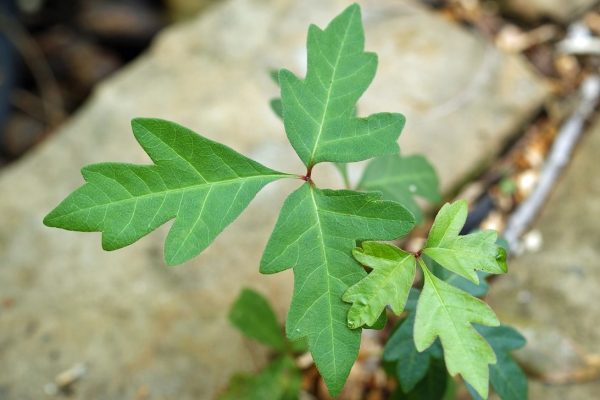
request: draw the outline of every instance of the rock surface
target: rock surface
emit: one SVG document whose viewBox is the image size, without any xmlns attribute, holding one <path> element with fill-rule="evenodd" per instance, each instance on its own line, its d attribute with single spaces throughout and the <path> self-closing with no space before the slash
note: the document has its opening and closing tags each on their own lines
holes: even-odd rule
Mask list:
<svg viewBox="0 0 600 400">
<path fill-rule="evenodd" d="M 543 245 L 539 252 L 522 255 L 512 262 L 508 275 L 497 278 L 493 285 L 488 299 L 501 321 L 514 325 L 526 336 L 529 342 L 517 356 L 531 372 L 546 375 L 555 379 L 562 378 L 587 369 L 585 357 L 595 357 L 596 373 L 599 367 L 600 345 L 600 309 L 598 305 L 598 284 L 600 280 L 600 228 L 599 224 L 600 208 L 600 177 L 597 172 L 598 158 L 600 151 L 600 121 L 597 121 L 584 138 L 573 161 L 545 208 L 535 228 L 541 232 Z M 559 386 L 546 386 L 533 380 L 530 391 L 532 400 L 585 399 L 597 398 L 600 388 L 600 382 L 596 379 L 595 383 Z"/>
<path fill-rule="evenodd" d="M 269 110 L 268 99 L 278 92 L 268 76 L 268 69 L 283 65 L 300 72 L 304 67 L 306 29 L 311 21 L 322 26 L 350 2 L 339 0 L 275 1 L 237 0 L 221 3 L 190 22 L 172 27 L 162 33 L 150 52 L 101 85 L 90 102 L 52 137 L 17 163 L 1 171 L 0 180 L 0 368 L 0 399 L 43 399 L 43 387 L 62 371 L 82 361 L 89 371 L 74 387 L 74 399 L 116 400 L 149 397 L 153 399 L 211 399 L 234 371 L 255 369 L 265 361 L 265 350 L 246 340 L 227 323 L 227 310 L 243 286 L 256 287 L 272 299 L 282 319 L 290 300 L 292 272 L 260 277 L 257 263 L 285 195 L 299 183 L 290 181 L 272 184 L 259 194 L 246 212 L 224 232 L 206 252 L 182 267 L 165 268 L 161 255 L 166 226 L 127 248 L 109 254 L 100 249 L 99 236 L 43 228 L 41 218 L 82 181 L 78 168 L 90 163 L 104 161 L 149 162 L 130 133 L 129 120 L 137 115 L 172 119 L 279 170 L 303 172 L 282 132 L 282 125 Z M 405 153 L 425 152 L 437 164 L 445 188 L 455 184 L 489 157 L 539 106 L 547 91 L 522 60 L 499 53 L 485 41 L 407 1 L 373 0 L 363 2 L 368 48 L 380 54 L 379 74 L 361 104 L 361 112 L 405 111 L 410 121 L 400 141 Z M 318 167 L 317 184 L 336 184 L 330 169 Z"/>
<path fill-rule="evenodd" d="M 521 17 L 533 21 L 538 21 L 544 18 L 550 18 L 563 23 L 567 23 L 582 15 L 593 6 L 598 3 L 598 0 L 570 0 L 566 1 L 562 0 L 506 0 L 501 4 L 505 5 L 508 10 Z"/>
</svg>

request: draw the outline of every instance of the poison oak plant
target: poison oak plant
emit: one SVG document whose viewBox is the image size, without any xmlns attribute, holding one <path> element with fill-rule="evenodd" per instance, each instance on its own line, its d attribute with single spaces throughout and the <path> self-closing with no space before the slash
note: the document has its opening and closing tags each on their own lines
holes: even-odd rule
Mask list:
<svg viewBox="0 0 600 400">
<path fill-rule="evenodd" d="M 463 289 L 485 287 L 479 283 L 481 274 L 506 272 L 505 251 L 496 244 L 496 232 L 488 231 L 459 236 L 467 214 L 466 202 L 446 204 L 437 215 L 424 249 L 414 254 L 388 244 L 375 242 L 393 240 L 408 234 L 421 217 L 414 195 L 433 201 L 439 200 L 437 178 L 430 164 L 420 156 L 400 157 L 397 141 L 405 121 L 401 114 L 384 112 L 364 117 L 356 115 L 356 103 L 373 79 L 377 65 L 377 55 L 364 51 L 364 37 L 359 5 L 350 5 L 323 30 L 313 25 L 307 34 L 308 68 L 303 80 L 284 68 L 277 75 L 282 97 L 271 102 L 275 111 L 282 117 L 288 139 L 307 169 L 298 175 L 275 171 L 173 122 L 156 119 L 136 119 L 132 121 L 133 134 L 152 160 L 152 165 L 105 163 L 86 166 L 82 171 L 85 182 L 43 219 L 46 225 L 70 230 L 102 232 L 102 247 L 111 251 L 131 244 L 166 222 L 175 219 L 166 239 L 164 254 L 167 265 L 181 264 L 200 253 L 237 217 L 264 186 L 279 179 L 300 179 L 300 187 L 287 197 L 262 257 L 260 271 L 269 275 L 292 267 L 294 274 L 294 291 L 286 323 L 287 340 L 272 334 L 273 316 L 258 306 L 248 311 L 260 314 L 265 330 L 254 320 L 250 335 L 284 353 L 291 341 L 304 340 L 332 396 L 339 394 L 357 357 L 363 327 L 382 327 L 386 319 L 386 304 L 394 314 L 409 312 L 386 346 L 385 359 L 398 364 L 398 378 L 404 394 L 410 395 L 425 377 L 448 376 L 439 369 L 442 358 L 450 375 L 460 374 L 477 396 L 488 397 L 489 365 L 494 365 L 491 378 L 502 375 L 505 368 L 518 368 L 506 353 L 520 344 L 521 338 L 503 328 L 486 328 L 500 325 L 495 315 L 485 303 Z M 345 177 L 345 163 L 371 159 L 357 190 L 332 190 L 315 187 L 311 174 L 316 163 L 335 162 Z M 425 279 L 421 294 L 407 307 L 407 303 L 418 265 Z M 296 375 L 286 355 L 272 373 L 284 370 Z M 245 294 L 241 302 L 258 303 L 255 297 Z M 509 382 L 492 383 L 499 393 Z"/>
<path fill-rule="evenodd" d="M 230 321 L 247 337 L 257 341 L 268 347 L 274 352 L 275 356 L 267 366 L 256 374 L 237 374 L 233 376 L 227 388 L 217 399 L 221 400 L 291 400 L 298 399 L 301 385 L 302 375 L 293 358 L 294 354 L 306 351 L 306 344 L 304 340 L 291 342 L 286 338 L 268 301 L 260 294 L 250 289 L 243 289 L 230 311 L 229 316 Z"/>
</svg>

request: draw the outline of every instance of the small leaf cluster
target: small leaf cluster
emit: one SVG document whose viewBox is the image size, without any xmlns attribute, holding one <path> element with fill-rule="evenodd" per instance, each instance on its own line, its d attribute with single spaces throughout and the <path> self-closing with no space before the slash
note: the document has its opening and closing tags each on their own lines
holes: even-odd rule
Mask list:
<svg viewBox="0 0 600 400">
<path fill-rule="evenodd" d="M 417 352 L 424 352 L 439 338 L 444 351 L 444 360 L 449 373 L 453 375 L 460 374 L 483 398 L 487 397 L 489 376 L 488 365 L 496 363 L 496 356 L 491 346 L 476 330 L 472 324 L 495 326 L 500 324 L 490 307 L 483 301 L 437 277 L 422 259 L 428 257 L 445 269 L 477 285 L 479 280 L 476 270 L 494 274 L 506 272 L 506 251 L 496 244 L 498 234 L 494 231 L 482 231 L 465 235 L 459 235 L 465 223 L 468 209 L 465 200 L 443 205 L 436 217 L 424 248 L 415 255 L 390 244 L 374 242 L 365 242 L 353 252 L 355 259 L 372 270 L 370 274 L 345 292 L 343 300 L 353 304 L 348 314 L 348 326 L 355 327 L 371 324 L 389 304 L 393 313 L 399 314 L 404 310 L 415 278 L 418 263 L 423 275 L 423 289 L 419 297 L 413 323 L 411 314 L 407 325 L 413 324 L 413 339 Z M 427 361 L 427 354 L 421 354 L 421 362 Z"/>
<path fill-rule="evenodd" d="M 219 396 L 219 400 L 262 400 L 266 399 L 281 400 L 294 400 L 298 398 L 301 384 L 301 371 L 296 365 L 293 357 L 294 353 L 306 351 L 306 343 L 302 341 L 291 342 L 286 338 L 273 310 L 267 300 L 260 293 L 248 288 L 242 290 L 232 307 L 229 314 L 229 321 L 247 337 L 255 340 L 270 348 L 277 355 L 266 367 L 255 374 L 237 374 L 232 377 L 225 391 Z"/>
<path fill-rule="evenodd" d="M 430 347 L 420 353 L 417 349 L 414 340 L 414 329 L 417 301 L 420 291 L 412 288 L 405 309 L 407 314 L 398 324 L 385 345 L 383 359 L 387 364 L 388 371 L 398 382 L 398 388 L 392 399 L 435 400 L 443 399 L 452 388 L 453 382 L 447 373 L 443 374 L 438 371 L 440 363 L 444 365 L 444 354 L 440 341 L 436 340 Z M 489 366 L 490 382 L 491 386 L 499 397 L 503 400 L 518 400 L 527 398 L 528 387 L 526 375 L 512 357 L 511 352 L 524 346 L 525 340 L 514 328 L 504 325 L 490 327 L 478 325 L 474 328 L 487 341 L 494 351 L 497 362 Z M 467 382 L 466 386 L 473 399 L 477 400 L 484 399 L 472 385 Z M 469 294 L 482 293 L 480 288 L 473 287 Z"/>
<path fill-rule="evenodd" d="M 436 340 L 431 346 L 422 352 L 418 351 L 415 345 L 413 336 L 417 301 L 419 294 L 418 289 L 412 289 L 405 309 L 408 313 L 398 324 L 385 345 L 383 357 L 388 373 L 398 381 L 398 387 L 392 398 L 396 400 L 402 399 L 421 400 L 438 400 L 450 398 L 448 394 L 455 390 L 453 381 L 445 370 L 444 354 L 440 341 Z M 490 378 L 490 384 L 498 396 L 503 400 L 513 400 L 526 399 L 528 390 L 527 379 L 524 372 L 512 358 L 511 352 L 525 345 L 525 340 L 515 329 L 505 325 L 490 327 L 477 325 L 476 329 L 490 345 L 496 354 L 497 362 L 489 366 Z M 479 400 L 483 397 L 475 390 L 473 386 L 467 383 L 467 389 L 473 399 Z M 480 293 L 479 288 L 469 294 Z"/>
<path fill-rule="evenodd" d="M 395 240 L 409 233 L 423 217 L 415 197 L 436 203 L 440 198 L 436 173 L 422 156 L 401 156 L 397 141 L 406 120 L 400 113 L 382 112 L 361 118 L 357 112 L 357 102 L 375 77 L 377 54 L 364 51 L 364 35 L 359 5 L 353 4 L 332 20 L 325 29 L 310 25 L 307 42 L 307 74 L 302 78 L 284 68 L 275 74 L 282 96 L 272 101 L 273 108 L 282 119 L 288 141 L 306 167 L 305 174 L 291 174 L 273 170 L 229 148 L 168 120 L 141 118 L 132 120 L 133 134 L 153 162 L 148 165 L 101 163 L 82 168 L 84 183 L 45 217 L 45 225 L 82 232 L 102 232 L 102 248 L 112 250 L 128 246 L 169 221 L 174 220 L 165 241 L 164 255 L 167 265 L 181 264 L 202 252 L 222 231 L 238 217 L 262 188 L 279 179 L 300 179 L 301 185 L 286 198 L 261 259 L 260 272 L 267 274 L 293 269 L 294 289 L 285 329 L 288 340 L 304 340 L 332 396 L 340 393 L 358 353 L 362 327 L 382 327 L 386 320 L 385 308 L 388 304 L 396 315 L 403 312 L 419 264 L 425 282 L 410 324 L 419 360 L 437 366 L 439 359 L 427 352 L 439 337 L 448 371 L 453 375 L 460 373 L 481 397 L 487 397 L 488 366 L 497 360 L 493 350 L 471 324 L 494 326 L 499 322 L 487 305 L 440 277 L 440 273 L 458 277 L 455 284 L 478 285 L 481 274 L 506 272 L 505 254 L 496 244 L 496 233 L 489 231 L 459 236 L 468 209 L 463 201 L 441 208 L 422 253 L 414 255 L 392 245 L 375 242 Z M 245 291 L 230 317 L 249 336 L 283 352 L 290 343 L 275 333 L 276 319 L 266 310 L 264 300 Z M 347 182 L 346 163 L 371 160 L 355 190 L 318 189 L 311 178 L 314 165 L 324 162 L 335 163 Z M 254 386 L 259 379 L 294 379 L 289 359 L 283 358 L 255 378 L 239 378 L 238 390 Z M 261 398 L 285 398 L 285 394 L 267 394 Z M 439 264 L 436 268 L 426 266 L 426 259 Z M 248 322 L 246 313 L 256 314 L 257 319 Z M 242 304 L 253 304 L 248 312 Z"/>
</svg>

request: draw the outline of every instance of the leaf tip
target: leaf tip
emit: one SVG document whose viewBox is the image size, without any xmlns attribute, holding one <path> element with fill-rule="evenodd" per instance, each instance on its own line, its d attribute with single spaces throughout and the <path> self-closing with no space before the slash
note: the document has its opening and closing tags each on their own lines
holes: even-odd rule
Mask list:
<svg viewBox="0 0 600 400">
<path fill-rule="evenodd" d="M 355 258 L 360 257 L 365 254 L 364 245 L 365 247 L 366 242 L 365 241 L 362 245 L 363 247 L 355 247 L 352 251 L 352 253 Z"/>
<path fill-rule="evenodd" d="M 131 120 L 130 124 L 134 135 L 139 143 L 141 136 L 151 130 L 151 125 L 154 123 L 161 122 L 173 125 L 175 124 L 172 122 L 163 120 L 156 118 L 136 117 Z"/>
<path fill-rule="evenodd" d="M 359 14 L 361 13 L 361 9 L 360 5 L 356 2 L 355 2 L 348 6 L 344 12 L 350 12 L 354 14 L 354 13 L 358 12 Z"/>
<path fill-rule="evenodd" d="M 475 284 L 475 285 L 479 285 L 480 283 L 479 275 L 477 274 L 476 270 L 472 269 L 468 269 L 468 270 L 464 272 L 467 274 L 468 280 Z"/>
<path fill-rule="evenodd" d="M 328 380 L 325 380 L 325 383 L 331 397 L 336 398 L 342 391 L 343 390 L 346 378 L 342 379 L 339 379 L 343 382 L 341 384 L 338 382 L 331 382 L 331 379 L 328 383 Z"/>
<path fill-rule="evenodd" d="M 173 249 L 172 247 L 168 245 L 168 239 L 165 246 L 164 251 L 163 257 L 166 265 L 170 267 L 175 266 L 181 264 L 191 258 L 181 254 L 178 250 Z"/>
<path fill-rule="evenodd" d="M 136 117 L 132 119 L 131 119 L 130 123 L 134 131 L 136 127 L 144 127 L 146 122 L 147 122 L 151 119 L 147 118 L 140 117 Z"/>
<path fill-rule="evenodd" d="M 489 383 L 487 382 L 484 384 L 480 383 L 474 384 L 469 382 L 469 383 L 477 393 L 482 399 L 486 399 L 488 398 L 489 390 Z"/>
<path fill-rule="evenodd" d="M 274 68 L 269 70 L 269 75 L 270 77 L 277 86 L 279 86 L 279 69 Z"/>
<path fill-rule="evenodd" d="M 298 79 L 294 73 L 289 70 L 285 68 L 283 68 L 279 70 L 278 77 L 278 81 L 283 91 L 284 84 L 287 84 L 292 80 Z"/>
<path fill-rule="evenodd" d="M 360 323 L 353 319 L 350 319 L 350 316 L 347 322 L 347 325 L 349 329 L 356 329 L 360 327 L 361 325 Z"/>
<path fill-rule="evenodd" d="M 266 275 L 273 274 L 281 271 L 280 269 L 275 267 L 273 262 L 274 260 L 272 256 L 269 251 L 269 246 L 267 243 L 267 246 L 263 252 L 261 259 L 259 263 L 259 272 Z"/>
<path fill-rule="evenodd" d="M 113 251 L 121 248 L 126 246 L 128 244 L 124 244 L 118 242 L 120 241 L 114 239 L 114 236 L 110 237 L 107 233 L 103 232 L 102 234 L 101 241 L 101 246 L 104 251 Z"/>
<path fill-rule="evenodd" d="M 48 227 L 57 227 L 57 224 L 55 223 L 56 213 L 57 215 L 56 208 L 55 208 L 46 215 L 43 219 L 43 224 Z"/>
<path fill-rule="evenodd" d="M 419 353 L 421 353 L 428 349 L 431 346 L 435 340 L 436 336 L 434 337 L 430 340 L 422 340 L 419 335 L 418 337 L 415 333 L 414 340 L 415 347 Z"/>
<path fill-rule="evenodd" d="M 457 200 L 453 203 L 447 203 L 450 204 L 457 204 L 457 207 L 463 208 L 468 207 L 468 203 L 466 199 L 460 199 L 458 200 Z"/>
</svg>

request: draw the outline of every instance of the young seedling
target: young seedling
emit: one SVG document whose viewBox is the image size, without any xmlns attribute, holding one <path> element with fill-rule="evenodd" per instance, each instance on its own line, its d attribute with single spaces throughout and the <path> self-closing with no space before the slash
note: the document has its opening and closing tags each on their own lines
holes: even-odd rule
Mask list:
<svg viewBox="0 0 600 400">
<path fill-rule="evenodd" d="M 268 302 L 260 293 L 247 288 L 242 290 L 229 312 L 229 320 L 236 327 L 248 338 L 255 340 L 268 347 L 273 351 L 275 356 L 267 366 L 255 374 L 239 373 L 233 376 L 226 389 L 217 399 L 221 400 L 292 400 L 298 398 L 301 384 L 301 373 L 293 358 L 293 354 L 306 351 L 306 345 L 303 341 L 293 342 L 287 340 L 273 310 Z"/>
<path fill-rule="evenodd" d="M 396 315 L 402 313 L 419 264 L 424 276 L 424 285 L 416 310 L 397 332 L 411 331 L 418 358 L 429 361 L 429 347 L 439 336 L 448 372 L 461 375 L 479 396 L 486 398 L 488 390 L 488 365 L 501 358 L 471 324 L 499 325 L 495 315 L 486 304 L 435 275 L 435 269 L 424 264 L 426 256 L 440 264 L 449 276 L 479 283 L 478 271 L 497 273 L 506 272 L 505 255 L 496 244 L 496 233 L 487 231 L 459 237 L 468 207 L 462 202 L 446 205 L 438 214 L 424 250 L 415 255 L 390 245 L 373 242 L 394 240 L 409 233 L 422 216 L 413 196 L 439 201 L 438 182 L 432 166 L 420 156 L 400 156 L 397 140 L 406 120 L 400 113 L 383 112 L 364 117 L 357 116 L 356 103 L 372 81 L 377 67 L 377 55 L 364 51 L 364 36 L 359 5 L 354 4 L 342 12 L 323 30 L 311 24 L 307 42 L 307 74 L 303 79 L 284 69 L 276 73 L 282 97 L 272 101 L 273 109 L 282 117 L 287 137 L 307 170 L 294 174 L 278 172 L 173 122 L 157 119 L 133 119 L 133 134 L 154 163 L 147 165 L 104 163 L 83 167 L 84 183 L 44 218 L 45 225 L 82 232 L 102 231 L 102 248 L 112 250 L 128 246 L 168 221 L 175 220 L 165 240 L 164 255 L 167 265 L 181 264 L 197 255 L 235 220 L 264 186 L 279 179 L 299 179 L 300 186 L 286 199 L 260 262 L 260 272 L 270 274 L 293 268 L 294 290 L 286 323 L 288 340 L 304 340 L 332 396 L 339 394 L 356 359 L 363 327 L 382 326 L 385 322 L 387 304 Z M 334 190 L 317 188 L 312 178 L 314 165 L 334 161 L 345 177 L 345 163 L 373 159 L 355 190 Z M 255 323 L 246 332 L 280 350 L 288 343 Z M 424 373 L 439 376 L 439 369 L 430 371 L 425 360 L 412 377 L 400 377 L 401 386 L 407 390 L 417 386 Z M 289 360 L 283 359 L 277 371 L 288 370 Z M 439 368 L 439 350 L 431 363 Z M 272 318 L 263 314 L 264 324 L 273 324 Z M 386 354 L 402 357 L 406 349 Z M 258 301 L 246 293 L 249 303 Z M 514 347 L 500 346 L 499 351 Z M 363 265 L 372 269 L 369 274 Z"/>
</svg>

